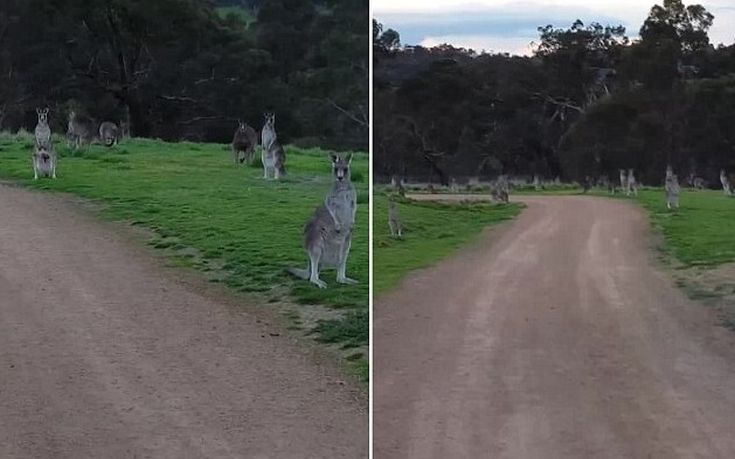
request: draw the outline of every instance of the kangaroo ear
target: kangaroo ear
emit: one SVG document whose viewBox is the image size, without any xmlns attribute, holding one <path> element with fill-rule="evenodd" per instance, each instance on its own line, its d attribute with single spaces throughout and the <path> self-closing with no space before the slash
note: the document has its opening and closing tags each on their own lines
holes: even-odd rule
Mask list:
<svg viewBox="0 0 735 459">
<path fill-rule="evenodd" d="M 345 158 L 345 161 L 349 164 L 351 164 L 352 159 L 353 155 L 350 151 Z"/>
<path fill-rule="evenodd" d="M 338 157 L 334 152 L 330 152 L 329 155 L 332 162 L 335 163 L 337 162 L 339 158 Z"/>
</svg>

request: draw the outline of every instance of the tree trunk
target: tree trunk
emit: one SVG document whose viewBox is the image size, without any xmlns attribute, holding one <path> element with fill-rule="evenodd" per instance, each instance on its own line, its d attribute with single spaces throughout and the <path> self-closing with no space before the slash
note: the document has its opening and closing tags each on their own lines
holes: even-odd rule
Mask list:
<svg viewBox="0 0 735 459">
<path fill-rule="evenodd" d="M 424 154 L 424 158 L 429 164 L 431 168 L 438 177 L 442 186 L 449 186 L 449 182 L 447 173 L 438 165 L 436 161 L 431 158 L 428 154 Z"/>
</svg>

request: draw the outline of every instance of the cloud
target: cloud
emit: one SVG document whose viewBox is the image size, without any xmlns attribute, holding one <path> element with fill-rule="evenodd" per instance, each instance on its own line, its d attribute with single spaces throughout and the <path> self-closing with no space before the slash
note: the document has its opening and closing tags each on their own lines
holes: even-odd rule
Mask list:
<svg viewBox="0 0 735 459">
<path fill-rule="evenodd" d="M 429 2 L 417 0 L 373 0 L 375 17 L 386 26 L 399 30 L 403 44 L 423 44 L 447 42 L 456 46 L 499 52 L 528 54 L 528 43 L 538 39 L 537 27 L 551 24 L 557 27 L 569 27 L 577 18 L 586 23 L 598 22 L 604 25 L 624 25 L 629 36 L 635 37 L 654 2 L 643 2 L 639 0 L 598 0 L 592 9 L 588 0 L 529 0 L 525 1 L 479 0 L 472 2 L 452 0 L 433 0 Z M 732 0 L 712 0 L 702 4 L 715 15 L 715 23 L 710 32 L 711 42 L 731 44 L 735 36 L 735 9 L 732 5 Z"/>
</svg>

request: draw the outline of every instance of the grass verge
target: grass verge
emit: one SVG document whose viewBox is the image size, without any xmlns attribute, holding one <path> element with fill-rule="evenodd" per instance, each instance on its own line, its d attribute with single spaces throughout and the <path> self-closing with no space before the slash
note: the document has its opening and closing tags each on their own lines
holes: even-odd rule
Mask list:
<svg viewBox="0 0 735 459">
<path fill-rule="evenodd" d="M 426 267 L 442 259 L 480 234 L 485 227 L 514 218 L 522 209 L 520 204 L 499 205 L 483 202 L 449 204 L 433 202 L 400 200 L 396 205 L 404 228 L 403 239 L 392 238 L 387 222 L 388 208 L 388 197 L 384 194 L 375 194 L 374 199 L 374 226 L 373 230 L 374 256 L 374 265 L 373 288 L 376 297 L 396 286 L 405 275 L 414 270 Z"/>
</svg>

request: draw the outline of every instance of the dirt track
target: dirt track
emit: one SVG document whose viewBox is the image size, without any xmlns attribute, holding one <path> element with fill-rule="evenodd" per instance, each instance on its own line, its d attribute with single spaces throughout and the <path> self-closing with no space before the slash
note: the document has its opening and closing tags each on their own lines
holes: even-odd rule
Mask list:
<svg viewBox="0 0 735 459">
<path fill-rule="evenodd" d="M 375 458 L 544 458 L 735 458 L 735 334 L 718 325 L 712 311 L 688 301 L 652 259 L 646 216 L 634 206 L 618 201 L 581 197 L 523 198 L 530 206 L 514 221 L 438 266 L 411 275 L 397 290 L 376 302 L 374 316 L 374 376 Z"/>
<path fill-rule="evenodd" d="M 359 389 L 344 381 L 330 364 L 319 364 L 309 347 L 277 332 L 272 326 L 180 282 L 122 236 L 88 216 L 63 199 L 0 185 L 0 458 L 22 458 L 367 458 L 368 424 L 365 399 Z"/>
</svg>

